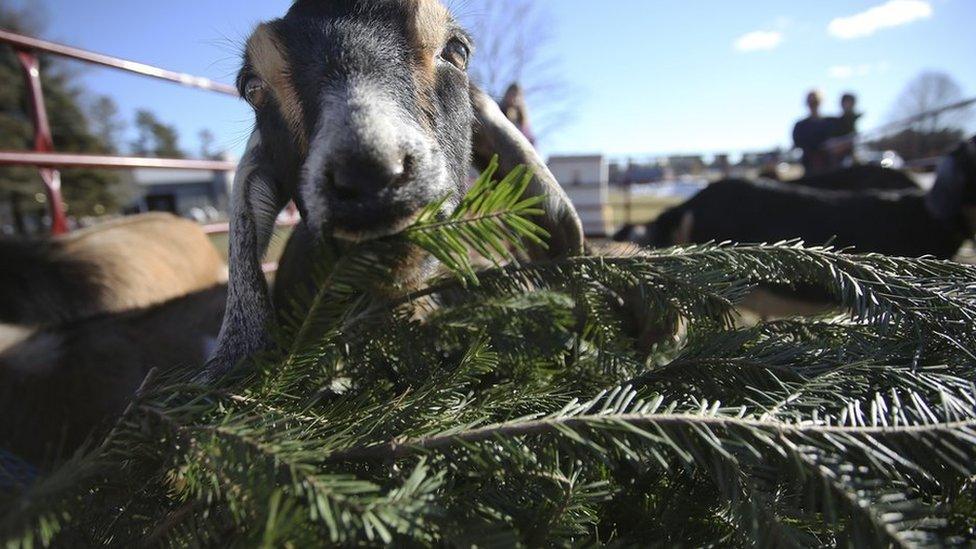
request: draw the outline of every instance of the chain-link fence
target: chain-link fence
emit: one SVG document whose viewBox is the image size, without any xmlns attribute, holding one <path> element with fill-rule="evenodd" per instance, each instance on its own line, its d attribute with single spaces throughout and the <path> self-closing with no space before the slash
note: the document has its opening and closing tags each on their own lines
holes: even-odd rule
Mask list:
<svg viewBox="0 0 976 549">
<path fill-rule="evenodd" d="M 976 133 L 976 98 L 970 98 L 921 112 L 880 126 L 857 136 L 858 149 L 864 155 L 874 155 L 895 154 L 904 167 L 923 170 L 932 168 L 943 154 L 966 138 Z"/>
</svg>

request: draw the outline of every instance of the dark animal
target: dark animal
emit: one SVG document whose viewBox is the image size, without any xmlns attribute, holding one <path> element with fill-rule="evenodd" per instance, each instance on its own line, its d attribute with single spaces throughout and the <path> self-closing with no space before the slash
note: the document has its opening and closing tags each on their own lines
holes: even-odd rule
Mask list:
<svg viewBox="0 0 976 549">
<path fill-rule="evenodd" d="M 50 325 L 79 320 L 100 314 L 137 310 L 226 283 L 226 265 L 198 224 L 166 214 L 149 214 L 112 221 L 56 239 L 20 240 L 0 240 L 0 323 L 24 325 Z"/>
<path fill-rule="evenodd" d="M 935 185 L 928 193 L 921 191 L 862 192 L 817 190 L 800 185 L 767 181 L 729 180 L 713 184 L 683 204 L 665 212 L 655 221 L 646 226 L 645 234 L 617 234 L 619 238 L 647 246 L 662 247 L 685 244 L 729 241 L 741 243 L 769 243 L 798 238 L 811 245 L 828 244 L 858 252 L 875 252 L 894 256 L 952 258 L 967 238 L 971 238 L 976 230 L 976 172 L 976 147 L 971 140 L 961 144 L 942 160 Z"/>
<path fill-rule="evenodd" d="M 71 454 L 95 430 L 106 425 L 107 420 L 120 414 L 151 369 L 198 368 L 207 358 L 220 328 L 226 297 L 226 286 L 221 285 L 180 297 L 145 309 L 100 315 L 80 321 L 42 328 L 0 324 L 0 455 L 6 450 L 35 464 L 42 465 Z"/>
<path fill-rule="evenodd" d="M 912 178 L 902 171 L 883 167 L 871 164 L 854 166 L 822 174 L 807 176 L 797 180 L 784 182 L 816 189 L 842 191 L 867 191 L 874 190 L 887 191 L 918 190 L 918 185 Z"/>
<path fill-rule="evenodd" d="M 912 178 L 903 172 L 874 165 L 862 165 L 842 169 L 827 173 L 810 176 L 795 180 L 781 181 L 786 185 L 795 186 L 797 191 L 801 193 L 806 189 L 832 191 L 866 192 L 877 191 L 919 191 L 919 186 Z M 656 222 L 651 222 L 642 226 L 627 224 L 617 231 L 612 238 L 618 242 L 637 242 L 646 240 Z M 728 179 L 717 182 L 710 186 L 734 186 L 753 185 L 776 189 L 780 180 L 774 176 L 761 176 L 759 180 L 753 181 L 742 179 Z M 665 247 L 670 244 L 658 244 Z"/>
<path fill-rule="evenodd" d="M 454 207 L 466 191 L 472 155 L 478 167 L 485 167 L 492 154 L 500 155 L 503 172 L 525 163 L 536 176 L 527 193 L 546 196 L 542 225 L 552 233 L 549 250 L 533 250 L 533 257 L 548 258 L 579 254 L 582 250 L 582 228 L 571 203 L 526 139 L 503 115 L 495 103 L 471 83 L 466 72 L 473 45 L 471 39 L 437 0 L 297 0 L 284 18 L 260 25 L 249 38 L 238 82 L 241 93 L 255 110 L 256 125 L 236 178 L 232 209 L 229 294 L 225 318 L 215 354 L 208 363 L 203 379 L 228 373 L 240 361 L 269 345 L 268 326 L 274 316 L 273 301 L 259 265 L 278 211 L 291 199 L 297 204 L 303 220 L 288 248 L 311 250 L 327 239 L 361 241 L 392 235 L 410 224 L 425 205 L 446 195 L 445 211 Z M 434 261 L 414 253 L 404 253 L 409 260 L 393 269 L 407 280 L 420 281 L 433 272 Z M 286 288 L 303 285 L 310 271 L 287 254 L 277 285 Z"/>
</svg>

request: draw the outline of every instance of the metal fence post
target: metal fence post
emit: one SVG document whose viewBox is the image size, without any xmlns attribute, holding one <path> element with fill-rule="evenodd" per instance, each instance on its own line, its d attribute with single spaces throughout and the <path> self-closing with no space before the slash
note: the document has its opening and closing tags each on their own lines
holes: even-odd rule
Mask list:
<svg viewBox="0 0 976 549">
<path fill-rule="evenodd" d="M 22 69 L 26 87 L 30 101 L 31 115 L 35 130 L 34 143 L 34 150 L 38 152 L 53 152 L 54 150 L 49 121 L 44 102 L 38 57 L 34 52 L 17 49 L 16 53 Z M 61 179 L 59 171 L 51 168 L 40 168 L 39 172 L 45 186 L 48 208 L 51 219 L 51 234 L 56 235 L 64 234 L 69 231 L 64 204 L 61 192 Z"/>
</svg>

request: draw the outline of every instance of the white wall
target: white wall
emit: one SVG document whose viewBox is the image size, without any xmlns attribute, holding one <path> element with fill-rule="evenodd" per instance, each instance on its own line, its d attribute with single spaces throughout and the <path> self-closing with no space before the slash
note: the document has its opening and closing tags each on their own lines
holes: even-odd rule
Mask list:
<svg viewBox="0 0 976 549">
<path fill-rule="evenodd" d="M 609 164 L 603 156 L 561 156 L 549 158 L 549 167 L 556 179 L 566 191 L 580 215 L 586 235 L 603 236 L 612 229 L 608 226 L 609 218 Z"/>
</svg>

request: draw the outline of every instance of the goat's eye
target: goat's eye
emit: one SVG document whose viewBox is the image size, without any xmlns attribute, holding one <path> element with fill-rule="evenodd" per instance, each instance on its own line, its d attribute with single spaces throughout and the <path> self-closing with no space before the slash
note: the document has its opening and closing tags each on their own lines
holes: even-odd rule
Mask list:
<svg viewBox="0 0 976 549">
<path fill-rule="evenodd" d="M 257 77 L 250 77 L 245 83 L 243 88 L 245 100 L 254 107 L 260 106 L 263 102 L 267 86 L 264 81 Z"/>
<path fill-rule="evenodd" d="M 462 70 L 466 70 L 467 68 L 470 55 L 470 49 L 463 41 L 457 38 L 452 38 L 444 47 L 441 54 L 442 58 Z"/>
</svg>

